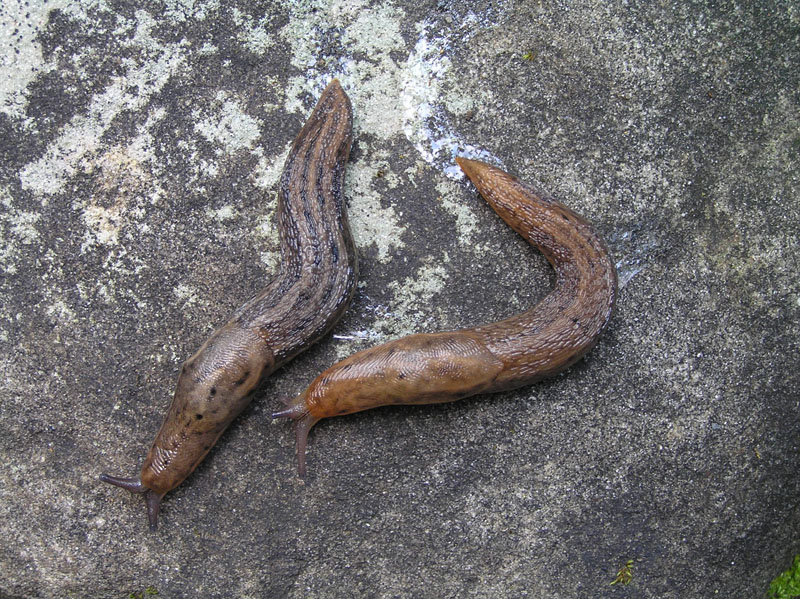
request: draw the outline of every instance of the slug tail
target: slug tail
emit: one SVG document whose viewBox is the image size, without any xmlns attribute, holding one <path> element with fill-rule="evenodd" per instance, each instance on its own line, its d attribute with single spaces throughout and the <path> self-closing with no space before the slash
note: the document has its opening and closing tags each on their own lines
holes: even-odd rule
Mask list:
<svg viewBox="0 0 800 599">
<path fill-rule="evenodd" d="M 283 401 L 291 407 L 286 409 L 272 414 L 272 419 L 285 418 L 290 418 L 296 422 L 296 451 L 298 463 L 298 472 L 301 477 L 305 476 L 306 472 L 305 455 L 309 430 L 321 419 L 311 415 L 301 396 L 301 400 L 295 400 Z"/>
<path fill-rule="evenodd" d="M 488 170 L 487 165 L 479 161 L 472 160 L 461 156 L 456 156 L 455 161 L 468 178 L 474 182 L 483 173 Z"/>
</svg>

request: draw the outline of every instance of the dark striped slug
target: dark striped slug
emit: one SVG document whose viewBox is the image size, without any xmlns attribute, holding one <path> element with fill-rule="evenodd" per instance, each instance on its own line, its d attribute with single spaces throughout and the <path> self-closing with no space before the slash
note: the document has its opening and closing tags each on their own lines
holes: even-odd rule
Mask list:
<svg viewBox="0 0 800 599">
<path fill-rule="evenodd" d="M 323 92 L 313 112 L 293 143 L 280 182 L 277 213 L 280 234 L 281 258 L 280 272 L 261 292 L 237 310 L 183 365 L 171 406 L 146 458 L 138 478 L 119 478 L 103 474 L 101 480 L 145 496 L 151 530 L 156 528 L 158 511 L 163 496 L 182 482 L 198 466 L 226 428 L 248 404 L 261 381 L 325 334 L 342 315 L 353 296 L 357 277 L 356 253 L 348 222 L 342 189 L 345 167 L 352 143 L 352 111 L 349 99 L 338 82 L 334 79 Z"/>
<path fill-rule="evenodd" d="M 384 405 L 423 404 L 452 401 L 478 394 L 514 389 L 553 375 L 572 365 L 594 346 L 610 318 L 617 293 L 617 277 L 614 265 L 601 238 L 586 220 L 556 201 L 540 197 L 530 187 L 499 169 L 478 161 L 457 157 L 457 163 L 496 212 L 518 233 L 542 252 L 553 266 L 557 275 L 554 289 L 532 309 L 498 322 L 451 332 L 411 335 L 357 353 L 325 370 L 297 397 L 286 402 L 289 408 L 273 414 L 273 418 L 290 418 L 296 421 L 296 448 L 300 475 L 305 473 L 305 451 L 309 429 L 320 419 L 352 413 Z"/>
</svg>

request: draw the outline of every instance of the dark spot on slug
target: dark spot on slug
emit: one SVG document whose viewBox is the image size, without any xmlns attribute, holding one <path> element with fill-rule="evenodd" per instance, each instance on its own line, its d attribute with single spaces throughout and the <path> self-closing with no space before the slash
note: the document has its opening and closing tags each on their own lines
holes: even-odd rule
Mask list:
<svg viewBox="0 0 800 599">
<path fill-rule="evenodd" d="M 210 397 L 214 397 L 216 395 L 217 391 L 216 387 L 211 387 L 210 392 Z"/>
<path fill-rule="evenodd" d="M 238 387 L 245 383 L 249 376 L 250 376 L 250 372 L 246 371 L 241 378 L 234 383 L 234 385 Z"/>
<path fill-rule="evenodd" d="M 203 415 L 201 414 L 196 414 L 195 418 L 197 419 L 195 420 L 199 420 L 203 419 Z"/>
</svg>

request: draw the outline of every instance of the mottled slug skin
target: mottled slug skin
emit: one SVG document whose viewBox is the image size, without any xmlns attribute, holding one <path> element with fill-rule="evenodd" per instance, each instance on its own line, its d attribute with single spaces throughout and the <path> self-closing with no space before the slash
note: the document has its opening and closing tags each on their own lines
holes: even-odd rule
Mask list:
<svg viewBox="0 0 800 599">
<path fill-rule="evenodd" d="M 449 402 L 477 394 L 513 389 L 556 374 L 574 363 L 594 346 L 610 318 L 617 293 L 617 278 L 614 265 L 601 238 L 586 220 L 556 201 L 540 197 L 526 185 L 507 173 L 479 161 L 457 158 L 457 163 L 496 212 L 519 234 L 542 251 L 556 271 L 555 288 L 534 308 L 505 320 L 468 329 L 434 334 L 416 334 L 356 353 L 321 373 L 302 394 L 287 403 L 289 408 L 272 416 L 297 420 L 297 451 L 300 474 L 305 472 L 305 448 L 309 429 L 320 419 L 387 405 Z"/>
<path fill-rule="evenodd" d="M 225 429 L 250 402 L 253 393 L 264 378 L 320 338 L 343 314 L 353 295 L 357 276 L 356 254 L 348 223 L 342 190 L 345 167 L 352 141 L 352 112 L 349 100 L 337 80 L 328 85 L 309 119 L 296 138 L 287 159 L 280 183 L 277 211 L 280 235 L 282 260 L 279 274 L 268 286 L 234 313 L 183 366 L 171 406 L 146 458 L 139 478 L 126 479 L 102 475 L 101 480 L 145 495 L 151 527 L 156 528 L 159 501 L 166 493 L 180 484 L 200 463 Z"/>
</svg>

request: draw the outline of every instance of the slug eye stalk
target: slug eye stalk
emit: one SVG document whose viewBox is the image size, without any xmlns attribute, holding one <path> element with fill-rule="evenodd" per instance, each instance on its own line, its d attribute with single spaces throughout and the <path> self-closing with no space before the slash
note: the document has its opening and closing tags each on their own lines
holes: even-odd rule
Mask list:
<svg viewBox="0 0 800 599">
<path fill-rule="evenodd" d="M 143 494 L 146 504 L 150 529 L 153 531 L 157 530 L 157 523 L 160 504 L 164 494 L 159 494 L 143 485 L 138 478 L 124 478 L 111 476 L 103 473 L 99 478 L 102 481 L 127 490 L 135 494 Z"/>
<path fill-rule="evenodd" d="M 285 410 L 273 413 L 272 419 L 288 418 L 296 422 L 296 449 L 298 464 L 298 472 L 300 477 L 305 477 L 306 471 L 305 456 L 309 431 L 320 419 L 311 415 L 304 403 L 298 403 L 292 406 L 291 401 L 284 401 L 290 407 Z"/>
</svg>

